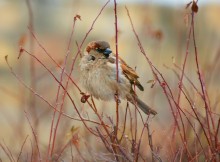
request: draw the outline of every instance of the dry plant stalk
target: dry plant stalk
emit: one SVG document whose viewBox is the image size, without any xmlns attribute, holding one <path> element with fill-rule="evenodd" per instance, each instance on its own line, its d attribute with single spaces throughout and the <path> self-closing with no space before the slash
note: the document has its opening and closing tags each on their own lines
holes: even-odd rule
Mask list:
<svg viewBox="0 0 220 162">
<path fill-rule="evenodd" d="M 40 99 L 48 106 L 53 113 L 51 121 L 48 143 L 46 149 L 42 149 L 40 138 L 40 133 L 36 131 L 38 126 L 32 123 L 37 117 L 32 114 L 28 115 L 29 110 L 24 111 L 25 116 L 33 136 L 26 135 L 16 157 L 13 151 L 4 143 L 0 142 L 0 146 L 9 161 L 21 161 L 24 159 L 27 161 L 57 161 L 65 159 L 65 155 L 69 150 L 71 161 L 76 160 L 76 157 L 82 161 L 100 160 L 105 161 L 128 161 L 132 162 L 143 161 L 160 161 L 169 159 L 169 161 L 199 161 L 200 159 L 208 161 L 216 161 L 220 160 L 220 143 L 219 139 L 220 129 L 220 117 L 215 112 L 211 105 L 199 62 L 199 53 L 196 45 L 195 26 L 194 21 L 195 15 L 198 11 L 197 2 L 193 1 L 186 6 L 191 6 L 191 22 L 187 39 L 186 51 L 182 68 L 174 62 L 173 67 L 165 66 L 164 67 L 174 72 L 179 81 L 177 99 L 175 96 L 175 90 L 173 90 L 164 76 L 156 66 L 152 62 L 148 56 L 143 46 L 135 27 L 129 11 L 127 7 L 125 7 L 131 27 L 141 53 L 144 57 L 150 68 L 154 76 L 153 87 L 157 86 L 161 88 L 170 108 L 170 112 L 174 121 L 174 126 L 168 135 L 171 137 L 171 142 L 164 143 L 164 147 L 169 143 L 172 150 L 167 156 L 162 156 L 157 149 L 157 145 L 154 139 L 154 129 L 151 124 L 155 120 L 149 116 L 143 116 L 136 107 L 133 110 L 127 102 L 125 109 L 119 109 L 119 105 L 116 101 L 115 108 L 115 120 L 107 114 L 103 114 L 97 106 L 93 97 L 88 97 L 84 100 L 86 105 L 95 117 L 88 116 L 84 117 L 81 112 L 81 107 L 76 104 L 81 99 L 75 98 L 70 93 L 69 87 L 74 86 L 79 94 L 83 96 L 85 95 L 80 88 L 73 76 L 73 71 L 78 58 L 81 54 L 81 49 L 84 43 L 93 29 L 96 22 L 109 2 L 109 0 L 104 4 L 93 21 L 89 29 L 86 33 L 80 44 L 78 44 L 74 37 L 75 25 L 82 18 L 77 14 L 74 18 L 73 25 L 67 46 L 66 53 L 64 58 L 63 65 L 59 64 L 40 42 L 34 32 L 33 27 L 33 15 L 29 0 L 27 0 L 29 10 L 30 18 L 29 32 L 31 36 L 30 42 L 37 44 L 47 57 L 52 61 L 54 66 L 60 71 L 60 75 L 57 77 L 47 64 L 35 55 L 32 49 L 28 50 L 21 45 L 18 58 L 21 59 L 23 55 L 29 55 L 33 66 L 31 71 L 33 81 L 30 86 L 15 72 L 10 64 L 7 55 L 5 59 L 11 73 L 23 86 Z M 85 130 L 88 136 L 97 139 L 97 143 L 103 150 L 99 152 L 100 156 L 94 153 L 93 149 L 89 150 L 89 155 L 85 154 L 80 145 L 84 139 L 80 136 L 79 132 L 71 129 L 71 135 L 67 142 L 63 142 L 58 135 L 61 131 L 63 135 L 67 130 L 61 128 L 61 121 L 66 119 L 80 122 Z M 35 88 L 36 81 L 35 76 L 34 64 L 39 64 L 50 76 L 57 85 L 57 91 L 55 95 L 55 102 L 53 103 L 37 92 Z M 189 53 L 190 39 L 193 39 L 195 62 L 200 85 L 200 89 L 187 75 L 186 70 L 187 60 Z M 197 110 L 193 99 L 189 94 L 189 90 L 184 79 L 191 85 L 200 98 L 201 102 L 204 104 L 205 116 Z M 114 0 L 115 36 L 117 79 L 118 81 L 118 59 L 119 55 L 118 46 L 118 20 L 117 1 Z M 77 47 L 69 71 L 66 64 L 69 58 L 71 45 L 75 39 Z M 71 103 L 75 116 L 72 116 L 64 112 L 64 105 L 67 101 Z M 187 109 L 180 103 L 182 95 L 188 103 L 189 109 Z M 27 139 L 30 139 L 31 151 L 27 150 Z M 190 133 L 194 136 L 193 140 L 189 140 Z M 148 147 L 144 142 L 147 137 Z M 176 130 L 179 136 L 175 135 Z M 28 156 L 23 155 L 27 152 Z M 31 107 L 34 107 L 32 103 Z"/>
</svg>

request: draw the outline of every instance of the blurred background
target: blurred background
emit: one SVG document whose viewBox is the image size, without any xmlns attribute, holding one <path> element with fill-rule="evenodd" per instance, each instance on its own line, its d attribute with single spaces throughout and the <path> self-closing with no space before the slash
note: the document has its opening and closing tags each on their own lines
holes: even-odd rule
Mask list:
<svg viewBox="0 0 220 162">
<path fill-rule="evenodd" d="M 140 81 L 145 88 L 145 92 L 137 92 L 140 98 L 156 109 L 159 113 L 153 121 L 154 130 L 164 133 L 168 131 L 173 121 L 167 101 L 159 85 L 156 84 L 152 89 L 150 80 L 154 79 L 150 69 L 146 61 L 141 53 L 131 28 L 125 8 L 126 5 L 130 12 L 132 20 L 147 53 L 153 64 L 161 71 L 173 90 L 178 89 L 178 80 L 174 72 L 166 67 L 173 67 L 173 61 L 181 67 L 186 50 L 186 44 L 190 20 L 189 18 L 190 10 L 184 8 L 189 1 L 185 0 L 178 1 L 174 0 L 118 0 L 119 55 L 133 68 L 135 68 L 140 77 Z M 19 52 L 19 42 L 24 35 L 26 35 L 26 40 L 24 45 L 27 50 L 30 48 L 30 39 L 28 35 L 28 26 L 29 18 L 27 6 L 25 1 L 17 0 L 0 0 L 0 129 L 0 141 L 4 140 L 9 146 L 13 145 L 19 148 L 25 136 L 25 132 L 30 131 L 28 124 L 20 124 L 26 122 L 24 110 L 31 114 L 34 113 L 36 117 L 34 121 L 40 123 L 38 129 L 41 130 L 41 144 L 47 143 L 50 125 L 53 111 L 40 99 L 36 97 L 36 105 L 35 110 L 29 110 L 30 92 L 21 85 L 10 72 L 5 60 L 5 56 L 8 55 L 8 59 L 15 72 L 29 85 L 31 84 L 30 75 L 30 57 L 24 53 L 20 59 L 17 59 Z M 58 62 L 62 62 L 66 54 L 67 48 L 67 44 L 70 36 L 74 15 L 79 14 L 82 20 L 77 20 L 74 32 L 71 48 L 71 56 L 67 63 L 70 65 L 74 56 L 77 52 L 76 41 L 80 43 L 100 10 L 106 1 L 104 0 L 52 0 L 30 1 L 33 11 L 33 18 L 34 32 L 40 42 L 44 47 L 53 57 Z M 200 66 L 205 78 L 210 99 L 211 105 L 215 103 L 220 99 L 219 90 L 220 77 L 219 72 L 220 65 L 218 60 L 220 53 L 220 23 L 219 19 L 220 11 L 220 4 L 218 0 L 207 1 L 203 0 L 198 0 L 199 11 L 195 16 L 196 39 L 199 55 Z M 111 1 L 100 16 L 82 48 L 82 51 L 90 40 L 105 40 L 111 43 L 111 47 L 115 52 L 115 36 L 113 2 Z M 54 104 L 57 90 L 57 84 L 54 80 L 39 63 L 35 63 L 36 71 L 36 91 L 50 102 Z M 189 57 L 187 62 L 186 73 L 195 84 L 199 85 L 194 59 L 193 46 L 190 45 L 189 53 Z M 40 47 L 35 42 L 33 53 L 40 59 L 58 76 L 60 73 L 55 66 Z M 108 103 L 97 101 L 101 111 L 108 113 L 113 116 L 115 109 L 109 109 L 114 102 Z M 86 109 L 80 101 L 80 93 L 71 85 L 70 92 L 76 99 L 76 105 L 86 111 Z M 73 125 L 77 125 L 74 121 L 66 120 L 62 124 L 66 132 L 59 132 L 60 136 L 64 136 Z M 78 65 L 74 67 L 73 77 L 80 86 Z M 65 111 L 74 116 L 74 112 L 70 104 L 66 101 Z M 18 132 L 24 135 L 20 135 L 18 140 L 14 138 Z M 124 101 L 120 106 L 123 108 L 126 103 Z"/>
</svg>

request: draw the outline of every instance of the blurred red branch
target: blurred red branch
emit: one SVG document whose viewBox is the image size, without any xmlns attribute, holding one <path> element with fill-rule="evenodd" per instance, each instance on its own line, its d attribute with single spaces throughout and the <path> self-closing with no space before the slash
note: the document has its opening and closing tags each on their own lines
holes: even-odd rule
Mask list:
<svg viewBox="0 0 220 162">
<path fill-rule="evenodd" d="M 57 121 L 55 127 L 54 126 L 54 120 L 56 115 L 56 111 L 54 111 L 54 112 L 51 125 L 50 137 L 49 140 L 48 153 L 49 155 L 51 140 L 53 134 L 53 136 L 51 150 L 50 156 L 52 156 L 55 144 L 57 133 L 58 126 L 60 122 L 62 111 L 63 111 L 64 101 L 66 94 L 67 88 L 68 90 L 69 78 L 66 83 L 65 90 L 62 95 L 62 99 L 61 103 L 60 110 Z M 60 78 L 60 82 L 62 83 L 64 72 L 66 68 L 67 64 L 67 60 L 70 52 L 70 44 L 72 43 L 72 39 L 74 31 L 75 25 L 77 19 L 75 17 L 74 20 L 70 37 L 68 43 L 66 55 L 64 60 L 64 64 L 61 71 Z M 56 106 L 58 106 L 60 91 L 60 86 L 59 84 L 58 88 L 56 100 Z M 53 131 L 54 129 L 54 133 Z"/>
<path fill-rule="evenodd" d="M 32 92 L 32 93 L 38 97 L 43 101 L 50 107 L 54 109 L 56 109 L 57 112 L 61 112 L 58 109 L 57 109 L 49 102 L 42 96 L 35 91 L 34 92 L 33 88 L 29 87 L 18 75 L 14 72 L 12 68 L 9 64 L 7 59 L 7 55 L 6 58 L 6 62 L 10 70 L 10 71 L 15 78 L 26 88 Z M 70 119 L 76 120 L 77 121 L 81 121 L 81 119 L 79 119 L 72 117 L 68 115 L 63 112 L 62 113 L 61 111 L 62 115 Z M 101 124 L 95 121 L 88 119 L 83 118 L 84 121 L 93 123 L 98 125 L 102 125 Z"/>
<path fill-rule="evenodd" d="M 118 83 L 119 81 L 119 74 L 118 59 L 118 27 L 117 12 L 117 2 L 118 1 L 114 0 L 114 8 L 115 24 L 115 41 L 116 57 L 116 79 Z M 118 133 L 119 121 L 119 96 L 117 90 L 116 92 L 116 103 L 115 101 L 116 105 L 116 122 L 115 135 L 116 140 L 117 138 Z M 116 154 L 117 154 L 116 149 L 114 146 L 113 149 L 115 153 Z M 119 161 L 117 156 L 116 155 L 116 160 Z"/>
<path fill-rule="evenodd" d="M 33 38 L 31 34 L 31 32 L 34 32 L 34 15 L 32 5 L 30 0 L 26 0 L 26 4 L 28 11 L 28 15 L 29 21 L 28 19 L 29 36 L 29 48 L 30 52 L 34 54 L 34 50 L 35 46 Z M 30 83 L 33 90 L 36 90 L 37 86 L 36 81 L 36 71 L 35 62 L 34 60 L 30 58 L 29 62 L 30 68 Z M 31 115 L 32 116 L 36 119 L 37 119 L 36 104 L 36 100 L 35 96 L 31 93 L 30 92 L 30 97 L 29 104 Z M 33 124 L 33 128 L 36 132 L 38 130 L 38 126 L 39 122 L 34 122 Z M 35 149 L 34 152 L 36 151 Z M 38 138 L 37 136 L 36 138 Z M 36 158 L 35 156 L 34 158 Z"/>
<path fill-rule="evenodd" d="M 5 146 L 3 146 L 0 142 L 0 145 L 3 150 L 8 157 L 11 162 L 15 162 L 15 160 L 11 151 L 5 143 L 3 139 L 3 142 Z"/>
<path fill-rule="evenodd" d="M 203 100 L 205 104 L 206 116 L 206 120 L 208 128 L 209 136 L 209 138 L 207 139 L 210 146 L 210 148 L 212 152 L 214 151 L 213 148 L 212 137 L 212 133 L 210 125 L 210 121 L 208 120 L 211 120 L 212 124 L 212 127 L 215 128 L 215 127 L 212 115 L 210 111 L 211 108 L 209 106 L 206 95 L 207 94 L 205 84 L 202 77 L 199 65 L 198 56 L 197 48 L 196 43 L 195 37 L 194 18 L 194 12 L 192 12 L 192 26 L 193 40 L 195 55 L 196 65 L 198 74 L 201 87 L 203 96 Z M 209 118 L 210 116 L 210 119 Z"/>
<path fill-rule="evenodd" d="M 30 52 L 34 54 L 33 51 L 34 53 L 34 41 L 31 35 L 31 31 L 34 32 L 34 16 L 33 11 L 30 0 L 26 0 L 26 3 L 28 11 L 29 22 L 28 27 L 30 30 L 29 29 Z M 36 76 L 35 61 L 32 59 L 30 59 L 30 76 L 31 86 L 35 91 L 36 87 Z M 36 111 L 36 103 L 35 96 L 30 93 L 30 107 L 32 114 L 33 117 L 34 115 L 36 119 L 37 118 L 36 115 L 37 114 Z M 36 130 L 37 130 L 38 124 L 37 122 L 33 125 Z"/>
<path fill-rule="evenodd" d="M 182 135 L 178 122 L 177 118 L 175 116 L 174 111 L 170 98 L 168 94 L 169 91 L 170 95 L 171 95 L 173 101 L 175 100 L 172 94 L 172 92 L 169 86 L 163 76 L 156 67 L 155 67 L 147 56 L 141 42 L 137 33 L 134 27 L 129 11 L 127 7 L 125 7 L 125 8 L 127 12 L 128 18 L 129 18 L 132 29 L 138 43 L 138 45 L 140 48 L 141 52 L 144 56 L 146 59 L 150 67 L 153 74 L 154 74 L 155 78 L 159 83 L 159 84 L 163 90 L 165 95 L 166 96 L 171 109 L 172 113 L 174 117 L 174 120 L 177 126 L 178 130 L 179 133 L 182 141 L 185 147 L 189 154 L 189 151 L 186 145 L 185 145 L 187 142 L 185 132 L 184 124 L 182 118 L 181 119 L 181 123 L 183 128 L 183 132 L 184 136 Z M 162 82 L 159 78 L 157 74 L 158 73 L 162 79 Z M 177 108 L 177 109 L 180 115 L 180 111 L 178 107 Z M 167 93 L 167 88 L 168 90 L 168 92 Z"/>
<path fill-rule="evenodd" d="M 26 111 L 24 111 L 26 117 L 30 127 L 31 127 L 32 133 L 33 134 L 37 149 L 39 159 L 36 161 L 42 161 L 41 155 L 39 147 L 39 143 L 38 140 L 37 135 L 31 123 Z"/>
<path fill-rule="evenodd" d="M 109 2 L 108 0 L 101 9 L 100 11 L 94 20 L 89 30 L 86 34 L 84 38 L 79 47 L 80 50 L 82 46 L 89 34 L 91 32 L 96 21 L 101 14 L 104 9 Z M 51 154 L 50 153 L 51 157 L 53 152 L 54 146 L 54 145 L 56 137 L 56 130 L 57 130 L 61 115 L 61 113 L 58 118 L 57 123 L 55 129 L 53 141 L 52 145 Z M 71 64 L 71 69 L 69 75 L 70 77 L 72 73 L 74 68 L 75 63 L 77 58 L 80 53 L 79 49 L 77 53 L 73 59 L 72 66 Z M 69 82 L 69 78 L 67 78 L 67 80 L 64 93 L 62 99 L 62 103 L 60 109 L 61 110 L 62 110 L 64 101 L 66 95 L 66 91 L 68 87 Z M 68 50 L 64 63 L 65 66 L 66 64 L 66 63 L 68 55 L 71 42 L 72 38 L 73 30 L 74 30 L 74 26 L 73 26 L 71 35 L 69 41 L 68 46 Z M 62 76 L 64 71 L 63 69 L 61 75 L 61 79 L 62 81 Z M 74 23 L 76 20 L 77 19 L 74 19 Z M 105 125 L 104 127 L 106 128 Z"/>
<path fill-rule="evenodd" d="M 36 37 L 34 33 L 32 32 L 31 32 L 33 37 L 36 41 L 40 48 L 42 48 L 42 49 L 45 53 L 54 63 L 58 68 L 60 68 L 61 71 L 63 68 L 62 66 L 61 68 L 61 66 L 48 52 L 39 41 Z M 81 92 L 81 89 L 79 87 L 74 81 L 71 77 L 66 71 L 65 68 L 64 71 L 65 75 L 69 78 L 73 85 Z"/>
<path fill-rule="evenodd" d="M 24 146 L 27 140 L 29 135 L 27 135 L 23 143 L 22 144 L 19 154 L 17 158 L 17 162 L 19 162 L 19 160 L 21 156 L 23 149 Z"/>
</svg>

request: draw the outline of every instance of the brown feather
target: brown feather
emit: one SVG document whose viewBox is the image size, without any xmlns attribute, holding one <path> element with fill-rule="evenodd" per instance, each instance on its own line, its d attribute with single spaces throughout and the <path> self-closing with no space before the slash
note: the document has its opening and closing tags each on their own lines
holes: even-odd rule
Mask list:
<svg viewBox="0 0 220 162">
<path fill-rule="evenodd" d="M 96 48 L 107 49 L 105 48 L 110 48 L 110 47 L 109 43 L 108 43 L 104 41 L 94 41 L 90 42 L 86 48 L 86 52 L 89 53 L 90 53 L 91 50 L 95 50 Z"/>
<path fill-rule="evenodd" d="M 135 71 L 130 67 L 120 58 L 119 58 L 121 62 L 122 62 L 121 67 L 123 71 L 123 74 L 129 79 L 130 83 L 135 85 L 142 91 L 144 91 L 144 89 L 140 82 L 138 80 L 139 77 Z"/>
<path fill-rule="evenodd" d="M 123 73 L 130 82 L 130 83 L 135 85 L 142 91 L 144 91 L 144 89 L 140 82 L 138 80 L 139 77 L 135 71 L 136 70 L 133 70 L 130 66 L 129 67 L 126 63 L 122 58 L 118 57 L 119 61 L 120 59 L 122 71 Z M 115 59 L 114 59 L 110 57 L 108 61 L 111 63 L 115 63 Z M 116 57 L 116 55 L 114 54 L 112 55 Z M 132 88 L 131 91 L 133 91 Z"/>
</svg>

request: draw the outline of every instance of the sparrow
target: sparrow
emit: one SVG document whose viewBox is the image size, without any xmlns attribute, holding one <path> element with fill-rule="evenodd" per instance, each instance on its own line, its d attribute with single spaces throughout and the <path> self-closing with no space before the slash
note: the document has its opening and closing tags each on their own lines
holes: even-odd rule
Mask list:
<svg viewBox="0 0 220 162">
<path fill-rule="evenodd" d="M 126 99 L 130 102 L 138 107 L 146 114 L 151 114 L 155 115 L 158 113 L 152 109 L 142 101 L 138 97 L 135 93 L 134 88 L 133 90 L 133 85 L 137 86 L 141 91 L 144 91 L 144 88 L 138 80 L 139 77 L 136 72 L 132 68 L 127 65 L 125 61 L 118 57 L 118 78 L 117 76 L 116 55 L 112 51 L 108 42 L 104 41 L 91 41 L 85 49 L 84 54 L 81 59 L 79 64 L 80 68 L 80 80 L 82 84 L 88 93 L 97 99 L 103 100 L 105 101 L 109 101 L 113 99 L 117 96 L 121 99 Z"/>
</svg>

